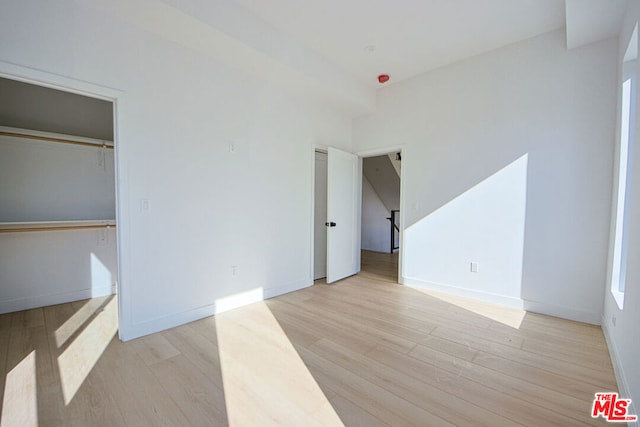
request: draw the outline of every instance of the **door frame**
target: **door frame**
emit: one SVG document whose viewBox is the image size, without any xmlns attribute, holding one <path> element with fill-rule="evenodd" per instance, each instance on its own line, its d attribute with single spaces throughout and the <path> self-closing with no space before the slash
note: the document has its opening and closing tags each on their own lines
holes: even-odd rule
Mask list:
<svg viewBox="0 0 640 427">
<path fill-rule="evenodd" d="M 315 170 L 315 153 L 317 152 L 328 153 L 328 145 L 312 144 L 311 151 L 311 184 L 310 216 L 311 220 L 310 225 L 310 269 L 309 282 L 308 286 L 312 286 L 314 284 L 315 260 L 315 184 L 316 177 Z"/>
<path fill-rule="evenodd" d="M 123 272 L 131 263 L 123 262 L 129 251 L 123 250 L 128 241 L 128 225 L 121 220 L 126 217 L 125 208 L 120 201 L 123 196 L 123 190 L 120 183 L 125 182 L 125 172 L 119 152 L 118 123 L 118 106 L 119 98 L 125 93 L 120 90 L 91 83 L 84 81 L 10 63 L 0 60 L 0 77 L 39 86 L 111 102 L 113 106 L 113 129 L 115 192 L 116 248 L 118 311 L 119 323 L 123 323 L 121 319 L 128 317 L 126 312 L 122 309 L 123 301 L 128 295 L 126 291 L 126 283 L 122 277 L 129 277 Z M 120 338 L 121 328 L 118 328 Z"/>
<path fill-rule="evenodd" d="M 399 145 L 395 146 L 392 146 L 356 152 L 355 154 L 361 159 L 386 155 L 390 153 L 395 153 L 400 152 L 402 161 L 400 180 L 400 229 L 398 255 L 398 275 L 397 280 L 399 284 L 404 284 L 404 232 L 404 228 L 406 213 L 406 207 L 404 202 L 405 198 L 405 184 L 406 168 L 404 160 L 405 160 L 407 150 L 406 145 Z"/>
</svg>

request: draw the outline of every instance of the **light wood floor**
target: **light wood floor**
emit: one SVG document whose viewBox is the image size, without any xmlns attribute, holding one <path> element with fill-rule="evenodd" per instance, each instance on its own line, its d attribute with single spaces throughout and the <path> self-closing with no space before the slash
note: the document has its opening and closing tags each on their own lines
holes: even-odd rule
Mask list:
<svg viewBox="0 0 640 427">
<path fill-rule="evenodd" d="M 126 343 L 114 338 L 115 298 L 102 298 L 0 316 L 0 383 L 3 425 L 73 425 L 84 426 L 205 425 L 262 426 L 267 425 L 428 426 L 451 425 L 484 426 L 522 425 L 538 426 L 604 425 L 603 419 L 591 420 L 590 413 L 594 392 L 617 390 L 605 342 L 599 327 L 427 293 L 394 284 L 395 270 L 372 260 L 377 254 L 363 254 L 364 273 L 331 285 L 322 284 Z M 386 258 L 393 266 L 393 255 Z"/>
<path fill-rule="evenodd" d="M 363 250 L 361 253 L 361 271 L 359 275 L 362 277 L 370 278 L 380 280 L 390 281 L 397 284 L 398 274 L 398 252 L 392 253 L 383 253 Z"/>
</svg>

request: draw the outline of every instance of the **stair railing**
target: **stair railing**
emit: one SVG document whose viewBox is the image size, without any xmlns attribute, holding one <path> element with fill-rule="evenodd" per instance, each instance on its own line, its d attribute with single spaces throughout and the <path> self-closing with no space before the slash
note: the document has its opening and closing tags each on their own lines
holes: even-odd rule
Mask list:
<svg viewBox="0 0 640 427">
<path fill-rule="evenodd" d="M 392 216 L 385 218 L 390 221 L 390 253 L 399 248 L 399 244 L 396 246 L 396 235 L 400 236 L 399 235 L 399 227 L 398 223 L 399 217 L 399 210 L 390 210 Z"/>
</svg>

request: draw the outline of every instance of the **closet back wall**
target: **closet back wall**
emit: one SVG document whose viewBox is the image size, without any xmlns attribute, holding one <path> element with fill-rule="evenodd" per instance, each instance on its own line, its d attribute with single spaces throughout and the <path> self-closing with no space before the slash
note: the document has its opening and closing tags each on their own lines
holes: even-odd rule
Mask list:
<svg viewBox="0 0 640 427">
<path fill-rule="evenodd" d="M 50 142 L 0 136 L 0 222 L 79 220 L 98 220 L 115 219 L 115 186 L 113 150 Z M 96 139 L 92 143 L 113 145 L 113 103 L 106 101 L 0 77 L 0 126 L 31 130 L 40 136 L 42 132 L 64 134 L 51 136 L 73 140 L 79 137 Z"/>
<path fill-rule="evenodd" d="M 115 198 L 114 149 L 83 146 L 0 135 L 0 222 L 52 221 L 73 220 L 115 220 Z M 5 128 L 0 126 L 0 131 L 12 130 Z M 58 138 L 64 135 L 55 134 Z"/>
<path fill-rule="evenodd" d="M 0 313 L 9 312 L 110 294 L 114 292 L 117 279 L 116 234 L 113 226 L 105 227 L 104 223 L 115 225 L 115 179 L 113 139 L 113 103 L 6 79 L 0 80 L 0 180 Z M 50 140 L 46 138 L 78 141 L 89 145 L 82 145 Z"/>
</svg>

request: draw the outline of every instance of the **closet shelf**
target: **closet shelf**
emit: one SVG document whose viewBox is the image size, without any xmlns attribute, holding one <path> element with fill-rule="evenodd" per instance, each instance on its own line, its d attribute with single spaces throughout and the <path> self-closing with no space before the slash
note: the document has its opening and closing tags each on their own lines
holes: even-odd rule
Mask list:
<svg viewBox="0 0 640 427">
<path fill-rule="evenodd" d="M 116 220 L 73 220 L 71 221 L 48 221 L 26 222 L 0 222 L 0 233 L 30 232 L 39 231 L 53 231 L 72 230 L 95 229 L 116 227 Z"/>
</svg>

